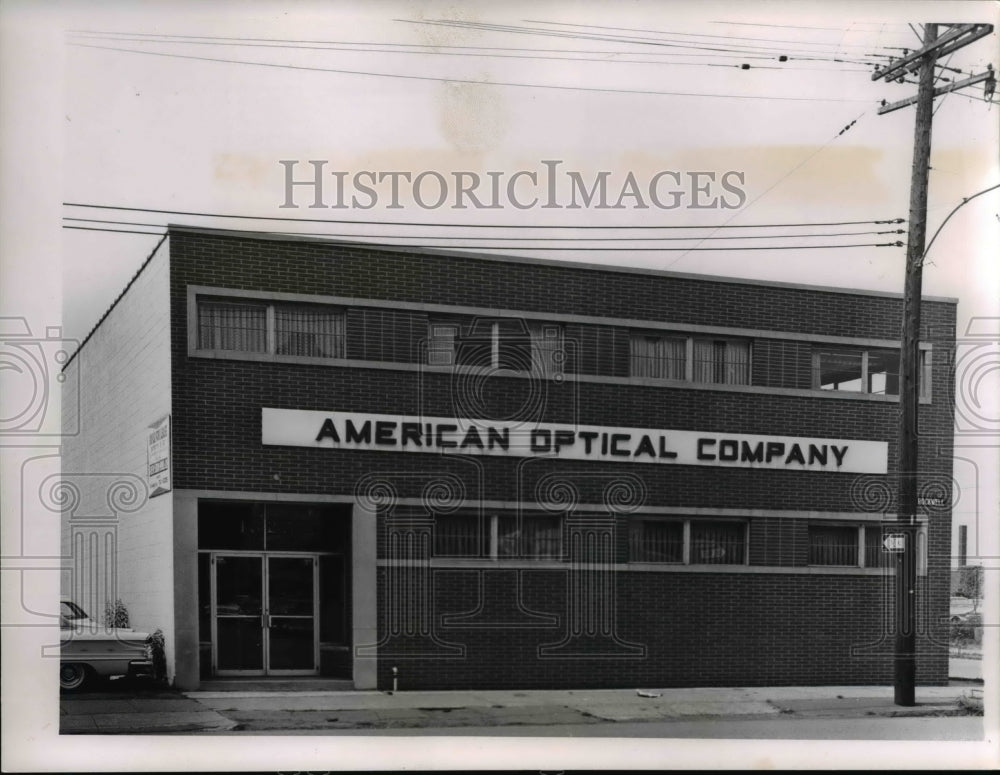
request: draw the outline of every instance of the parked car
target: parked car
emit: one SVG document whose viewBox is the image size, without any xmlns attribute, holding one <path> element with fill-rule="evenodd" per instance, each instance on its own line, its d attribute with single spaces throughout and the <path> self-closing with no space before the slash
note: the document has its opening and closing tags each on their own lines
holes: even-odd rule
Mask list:
<svg viewBox="0 0 1000 775">
<path fill-rule="evenodd" d="M 70 600 L 62 600 L 60 612 L 61 659 L 59 679 L 61 690 L 76 691 L 100 678 L 107 678 L 151 674 L 153 666 L 150 634 L 122 628 L 106 628 L 90 618 L 80 606 Z"/>
</svg>

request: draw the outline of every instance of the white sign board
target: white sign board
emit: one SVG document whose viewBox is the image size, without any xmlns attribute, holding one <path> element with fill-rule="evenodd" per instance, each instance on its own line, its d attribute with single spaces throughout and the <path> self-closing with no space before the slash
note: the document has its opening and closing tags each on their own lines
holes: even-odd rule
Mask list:
<svg viewBox="0 0 1000 775">
<path fill-rule="evenodd" d="M 150 427 L 148 434 L 147 453 L 147 482 L 150 497 L 171 491 L 170 452 L 170 417 L 169 415 Z"/>
<path fill-rule="evenodd" d="M 479 455 L 509 457 L 550 457 L 558 459 L 830 472 L 886 474 L 887 468 L 887 441 L 829 439 L 703 431 L 654 429 L 390 415 L 262 408 L 262 444 L 269 445 L 375 451 Z"/>
<path fill-rule="evenodd" d="M 883 542 L 884 549 L 889 552 L 903 552 L 905 549 L 905 534 L 899 533 L 885 535 Z"/>
</svg>

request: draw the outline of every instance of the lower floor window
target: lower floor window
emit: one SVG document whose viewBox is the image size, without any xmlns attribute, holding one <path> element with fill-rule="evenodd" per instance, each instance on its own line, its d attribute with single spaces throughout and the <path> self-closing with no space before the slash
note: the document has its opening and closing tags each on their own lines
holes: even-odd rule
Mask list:
<svg viewBox="0 0 1000 775">
<path fill-rule="evenodd" d="M 745 524 L 730 522 L 691 521 L 691 539 L 690 562 L 696 564 L 745 564 Z"/>
<path fill-rule="evenodd" d="M 885 537 L 884 530 L 877 526 L 872 525 L 864 527 L 865 541 L 864 566 L 870 568 L 887 567 L 891 565 L 892 555 L 885 550 L 884 543 Z"/>
<path fill-rule="evenodd" d="M 528 558 L 533 559 L 560 559 L 562 555 L 562 520 L 560 516 L 549 515 L 513 514 L 455 514 L 435 516 L 433 547 L 435 557 L 482 557 L 498 559 Z"/>
<path fill-rule="evenodd" d="M 746 564 L 746 522 L 712 519 L 650 518 L 632 520 L 629 529 L 629 562 L 638 562 L 690 564 Z"/>
<path fill-rule="evenodd" d="M 859 542 L 859 531 L 857 526 L 831 525 L 810 525 L 808 533 L 809 543 L 809 565 L 838 566 L 857 566 L 859 562 L 858 552 Z"/>
<path fill-rule="evenodd" d="M 629 540 L 629 560 L 636 562 L 684 563 L 684 522 L 680 520 L 641 520 L 630 523 Z"/>
</svg>

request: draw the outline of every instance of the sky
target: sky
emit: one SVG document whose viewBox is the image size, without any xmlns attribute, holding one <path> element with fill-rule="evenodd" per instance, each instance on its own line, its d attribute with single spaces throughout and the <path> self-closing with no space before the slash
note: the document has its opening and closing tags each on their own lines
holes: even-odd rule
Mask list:
<svg viewBox="0 0 1000 775">
<path fill-rule="evenodd" d="M 794 17 L 736 14 L 721 4 L 619 4 L 516 3 L 453 5 L 439 3 L 299 6 L 292 12 L 265 4 L 112 4 L 70 15 L 65 43 L 63 192 L 65 202 L 245 215 L 350 219 L 370 225 L 312 224 L 310 233 L 408 236 L 413 245 L 446 235 L 465 250 L 488 243 L 484 236 L 587 236 L 587 232 L 476 230 L 473 224 L 705 227 L 699 231 L 600 231 L 601 238 L 859 232 L 859 228 L 734 230 L 742 224 L 870 221 L 907 217 L 914 108 L 877 116 L 877 103 L 910 97 L 916 86 L 872 81 L 870 64 L 920 42 L 910 25 L 820 11 L 817 4 L 798 4 Z M 640 208 L 629 198 L 622 209 L 489 209 L 422 208 L 404 195 L 395 211 L 383 186 L 372 210 L 308 211 L 309 191 L 295 189 L 298 212 L 284 207 L 286 169 L 279 160 L 295 160 L 294 175 L 307 176 L 309 160 L 327 160 L 325 171 L 419 172 L 491 171 L 544 173 L 544 160 L 560 160 L 559 183 L 573 170 L 586 182 L 607 170 L 612 201 L 630 171 L 643 189 L 658 171 L 677 171 L 687 192 L 679 209 Z M 870 235 L 860 238 L 603 243 L 616 251 L 523 251 L 528 255 L 899 292 L 902 288 L 902 248 L 684 251 L 688 247 L 886 243 L 906 235 Z M 967 95 L 983 95 L 979 86 L 939 99 L 935 120 L 928 218 L 930 234 L 961 200 L 997 181 L 1000 171 L 995 144 L 997 109 Z M 155 243 L 156 237 L 67 230 L 63 239 L 64 333 L 81 339 Z M 961 298 L 963 318 L 989 308 L 978 262 L 997 236 L 996 192 L 957 214 L 929 257 L 923 292 Z M 692 208 L 691 172 L 738 173 L 746 200 L 738 209 Z M 66 207 L 63 217 L 291 229 L 289 222 L 254 222 Z M 997 43 L 996 33 L 954 54 L 949 67 L 981 73 Z M 377 225 L 392 220 L 468 224 L 468 228 L 408 228 Z M 429 179 L 421 190 L 433 204 L 435 187 Z M 660 178 L 661 192 L 677 178 Z"/>
<path fill-rule="evenodd" d="M 875 221 L 908 218 L 914 108 L 878 115 L 878 105 L 914 95 L 915 84 L 872 81 L 873 64 L 918 47 L 922 21 L 997 23 L 995 3 L 967 3 L 608 3 L 537 0 L 531 3 L 7 2 L 0 6 L 0 123 L 2 187 L 0 289 L 1 316 L 21 318 L 36 337 L 56 325 L 71 346 L 85 337 L 156 244 L 158 236 L 82 229 L 162 231 L 165 223 L 332 234 L 397 244 L 444 245 L 550 258 L 901 293 L 904 247 L 815 247 L 906 241 Z M 924 294 L 958 298 L 960 352 L 985 352 L 959 387 L 972 426 L 966 464 L 956 467 L 969 510 L 994 501 L 998 321 L 1000 190 L 975 199 L 952 216 L 926 258 Z M 1000 182 L 997 106 L 982 101 L 982 85 L 936 99 L 928 210 L 928 238 L 962 200 Z M 456 171 L 502 180 L 501 208 L 422 207 L 406 184 L 395 208 L 384 184 L 374 207 L 310 208 L 310 193 L 299 186 L 287 208 L 284 161 L 295 161 L 295 175 L 306 177 L 311 159 L 352 181 L 358 173 L 440 173 L 452 187 Z M 648 208 L 627 196 L 621 208 L 514 207 L 505 185 L 521 171 L 513 198 L 526 201 L 548 189 L 527 184 L 558 160 L 556 201 L 570 201 L 570 172 L 589 183 L 604 172 L 614 202 L 631 174 Z M 941 61 L 970 75 L 997 63 L 996 32 Z M 647 185 L 660 172 L 664 187 L 679 179 L 681 206 L 669 210 L 651 204 Z M 297 217 L 343 221 L 301 224 L 268 219 Z M 692 207 L 720 196 L 737 207 Z M 690 185 L 713 177 L 704 197 Z M 433 199 L 433 176 L 425 176 L 424 196 Z M 742 196 L 720 186 L 725 175 Z"/>
</svg>

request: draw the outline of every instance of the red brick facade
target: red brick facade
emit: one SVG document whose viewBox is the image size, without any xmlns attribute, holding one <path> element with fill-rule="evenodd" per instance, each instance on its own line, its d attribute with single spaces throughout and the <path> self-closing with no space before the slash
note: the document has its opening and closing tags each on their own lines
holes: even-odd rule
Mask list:
<svg viewBox="0 0 1000 775">
<path fill-rule="evenodd" d="M 868 516 L 894 510 L 898 402 L 875 397 L 834 396 L 811 390 L 812 349 L 822 337 L 898 341 L 902 300 L 889 296 L 543 262 L 479 258 L 323 242 L 174 229 L 170 238 L 173 460 L 176 489 L 365 496 L 386 485 L 407 505 L 383 507 L 380 516 L 378 687 L 389 688 L 395 666 L 401 688 L 503 688 L 891 683 L 891 577 L 862 569 L 809 568 L 810 513 Z M 264 446 L 261 442 L 262 407 L 445 417 L 469 416 L 470 405 L 495 417 L 610 426 L 887 441 L 889 475 L 475 457 Z M 189 287 L 336 298 L 346 308 L 346 365 L 200 357 L 189 350 Z M 432 542 L 429 511 L 414 504 L 435 484 L 461 492 L 466 503 L 537 504 L 552 486 L 563 499 L 563 563 L 433 562 L 418 552 L 408 566 L 387 547 L 394 530 Z M 446 315 L 444 304 L 463 317 L 557 319 L 563 327 L 566 378 L 542 381 L 507 375 L 476 381 L 446 370 L 424 368 L 428 322 Z M 749 387 L 664 385 L 629 379 L 629 332 L 643 323 L 674 324 L 687 335 L 706 327 L 739 331 L 750 343 Z M 703 517 L 715 509 L 748 523 L 746 566 L 712 569 L 638 566 L 629 562 L 629 520 L 660 508 L 675 516 Z M 920 472 L 950 494 L 952 413 L 950 359 L 954 344 L 955 303 L 925 299 L 922 316 L 932 364 L 931 400 L 920 405 Z M 942 685 L 947 675 L 947 614 L 951 512 L 944 506 L 930 512 L 927 531 L 927 575 L 920 578 L 919 682 Z M 585 566 L 587 540 L 608 546 L 600 570 Z"/>
</svg>

